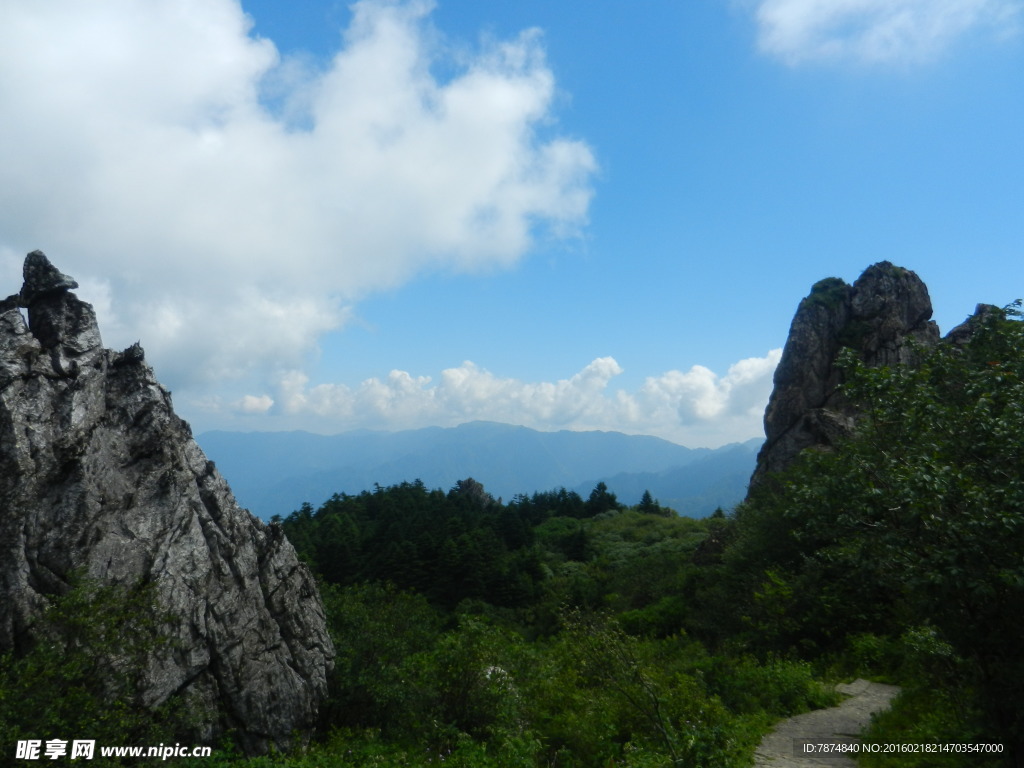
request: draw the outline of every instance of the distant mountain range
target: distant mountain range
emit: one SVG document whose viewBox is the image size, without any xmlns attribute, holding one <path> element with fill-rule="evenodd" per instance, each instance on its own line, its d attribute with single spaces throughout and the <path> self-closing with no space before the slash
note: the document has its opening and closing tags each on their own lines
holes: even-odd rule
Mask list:
<svg viewBox="0 0 1024 768">
<path fill-rule="evenodd" d="M 356 494 L 364 490 L 420 479 L 430 488 L 450 489 L 458 480 L 471 477 L 482 483 L 488 492 L 509 502 L 513 496 L 565 487 L 585 497 L 602 480 L 623 504 L 636 504 L 646 489 L 663 505 L 695 518 L 710 515 L 719 505 L 727 510 L 743 499 L 762 439 L 756 439 L 715 449 L 690 449 L 658 438 L 610 432 L 542 432 L 523 427 L 490 422 L 473 422 L 450 428 L 436 427 L 396 432 L 356 431 L 330 436 L 301 432 L 206 432 L 195 439 L 227 479 L 240 504 L 265 520 L 276 514 L 286 516 L 308 501 L 316 508 L 335 493 Z"/>
</svg>

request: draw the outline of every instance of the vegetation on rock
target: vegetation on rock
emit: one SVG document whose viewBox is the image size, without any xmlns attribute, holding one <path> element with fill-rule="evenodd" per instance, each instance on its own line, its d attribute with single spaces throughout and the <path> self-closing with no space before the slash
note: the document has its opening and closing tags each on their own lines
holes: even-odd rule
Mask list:
<svg viewBox="0 0 1024 768">
<path fill-rule="evenodd" d="M 868 364 L 852 351 L 842 356 L 841 400 L 857 417 L 845 438 L 801 452 L 784 471 L 766 473 L 736 511 L 698 520 L 678 516 L 647 493 L 636 507 L 626 507 L 603 482 L 587 498 L 562 488 L 500 502 L 470 478 L 445 491 L 415 481 L 329 499 L 316 510 L 310 504 L 276 521 L 317 579 L 337 656 L 315 739 L 291 752 L 246 759 L 225 744 L 213 758 L 179 765 L 338 768 L 353 766 L 742 766 L 750 764 L 755 745 L 777 719 L 836 701 L 831 683 L 859 675 L 885 679 L 905 688 L 892 711 L 876 719 L 867 738 L 880 742 L 1002 744 L 995 754 L 948 752 L 873 756 L 871 766 L 1019 766 L 1024 758 L 1024 716 L 1016 698 L 1024 687 L 1024 557 L 1024 329 L 1018 306 L 981 313 L 958 341 L 915 347 L 909 364 Z M 144 674 L 160 632 L 136 617 L 154 616 L 145 589 L 113 593 L 85 583 L 43 612 L 33 645 L 0 658 L 0 732 L 7 746 L 17 739 L 60 736 L 70 728 L 118 743 L 169 738 L 193 724 L 135 706 L 133 680 Z M 96 675 L 96 664 L 116 665 L 123 676 Z M 836 285 L 828 282 L 817 293 L 827 298 Z"/>
</svg>

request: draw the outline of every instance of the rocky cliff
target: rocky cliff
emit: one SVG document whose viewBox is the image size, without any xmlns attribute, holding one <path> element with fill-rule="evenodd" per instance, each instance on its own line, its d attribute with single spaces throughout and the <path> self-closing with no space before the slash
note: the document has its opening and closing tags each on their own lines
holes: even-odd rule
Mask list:
<svg viewBox="0 0 1024 768">
<path fill-rule="evenodd" d="M 261 752 L 313 726 L 334 655 L 315 583 L 278 527 L 265 525 L 238 506 L 223 478 L 194 442 L 188 425 L 174 414 L 169 394 L 155 379 L 139 344 L 119 353 L 103 348 L 93 309 L 70 291 L 78 285 L 37 251 L 26 257 L 22 291 L 0 302 L 0 651 L 22 648 L 31 640 L 33 620 L 52 597 L 66 591 L 73 574 L 80 573 L 103 584 L 151 583 L 171 641 L 153 660 L 139 703 L 152 707 L 179 693 L 192 705 L 218 714 L 210 734 L 230 727 L 247 752 Z"/>
<path fill-rule="evenodd" d="M 939 342 L 939 329 L 931 319 L 932 307 L 926 286 L 914 272 L 883 261 L 868 268 L 852 286 L 835 277 L 819 281 L 798 307 L 774 379 L 774 388 L 764 417 L 766 440 L 760 452 L 751 484 L 757 484 L 766 474 L 784 469 L 805 447 L 829 447 L 852 430 L 854 415 L 838 391 L 841 375 L 836 361 L 843 347 L 852 348 L 869 367 L 910 363 L 914 345 L 931 345 Z"/>
</svg>

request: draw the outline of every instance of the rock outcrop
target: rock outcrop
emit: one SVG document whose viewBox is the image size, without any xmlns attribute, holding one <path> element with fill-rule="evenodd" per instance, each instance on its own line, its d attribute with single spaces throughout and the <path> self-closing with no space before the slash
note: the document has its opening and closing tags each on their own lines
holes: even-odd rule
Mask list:
<svg viewBox="0 0 1024 768">
<path fill-rule="evenodd" d="M 766 440 L 760 452 L 751 484 L 756 485 L 767 474 L 784 469 L 803 450 L 810 447 L 830 447 L 852 430 L 855 415 L 838 390 L 841 374 L 836 362 L 843 347 L 852 348 L 869 367 L 911 363 L 915 345 L 931 345 L 939 342 L 939 329 L 931 319 L 932 307 L 927 288 L 915 273 L 884 261 L 868 268 L 852 286 L 835 277 L 819 281 L 797 309 L 781 359 L 774 375 L 774 388 L 764 417 Z"/>
<path fill-rule="evenodd" d="M 334 655 L 315 583 L 279 527 L 265 525 L 238 506 L 226 482 L 192 439 L 190 427 L 173 412 L 169 393 L 156 380 L 139 344 L 119 353 L 103 348 L 93 308 L 70 291 L 78 285 L 37 251 L 26 257 L 22 291 L 0 302 L 0 651 L 23 648 L 31 640 L 33 620 L 53 597 L 66 591 L 73 574 L 82 574 L 105 585 L 151 584 L 171 643 L 154 659 L 139 701 L 145 706 L 157 706 L 175 694 L 218 715 L 208 737 L 230 728 L 248 752 L 264 752 L 272 743 L 281 746 L 314 724 Z"/>
</svg>

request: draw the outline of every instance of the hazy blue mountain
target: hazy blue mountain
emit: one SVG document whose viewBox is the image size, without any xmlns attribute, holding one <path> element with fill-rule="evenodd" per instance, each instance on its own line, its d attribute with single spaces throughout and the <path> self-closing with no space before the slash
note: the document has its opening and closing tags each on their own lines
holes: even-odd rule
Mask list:
<svg viewBox="0 0 1024 768">
<path fill-rule="evenodd" d="M 636 504 L 646 489 L 663 506 L 671 507 L 681 514 L 693 517 L 705 517 L 719 507 L 729 510 L 745 496 L 748 482 L 756 462 L 757 453 L 763 440 L 755 439 L 743 443 L 724 446 L 686 464 L 657 472 L 623 472 L 613 475 L 600 477 L 623 503 Z M 597 482 L 577 484 L 573 489 L 585 497 Z"/>
<path fill-rule="evenodd" d="M 712 449 L 691 449 L 651 436 L 633 436 L 612 432 L 541 432 L 523 427 L 489 422 L 472 422 L 452 428 L 436 427 L 396 432 L 356 431 L 330 436 L 301 432 L 206 432 L 196 439 L 227 479 L 240 503 L 265 520 L 275 514 L 287 515 L 308 501 L 316 507 L 336 492 L 355 494 L 379 484 L 383 486 L 419 479 L 429 487 L 451 488 L 457 480 L 474 477 L 493 495 L 509 501 L 514 495 L 565 487 L 586 495 L 602 479 L 623 503 L 636 504 L 645 488 L 664 504 L 696 517 L 708 514 L 717 506 L 731 507 L 742 498 L 755 463 L 758 441 Z"/>
</svg>

